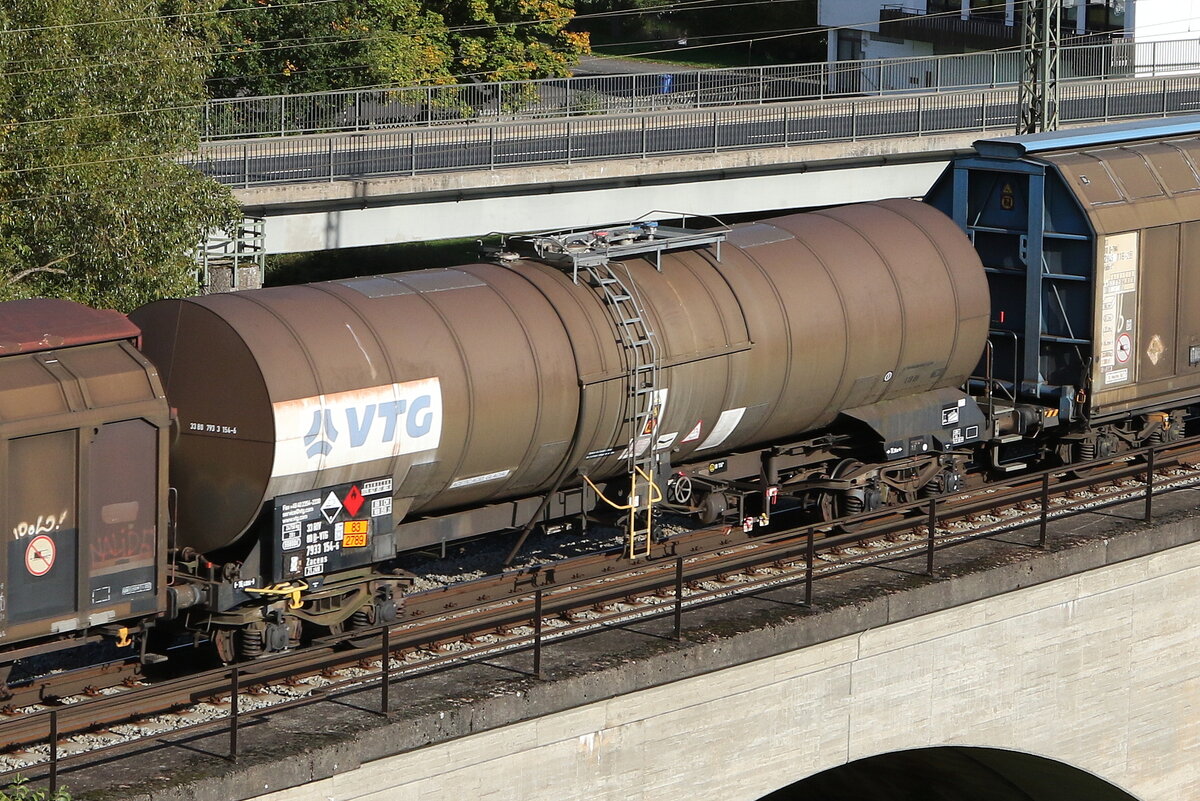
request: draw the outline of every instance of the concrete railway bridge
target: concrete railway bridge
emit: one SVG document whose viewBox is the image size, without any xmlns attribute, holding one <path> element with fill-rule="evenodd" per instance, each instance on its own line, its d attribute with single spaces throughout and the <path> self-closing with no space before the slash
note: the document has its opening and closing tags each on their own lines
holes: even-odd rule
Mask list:
<svg viewBox="0 0 1200 801">
<path fill-rule="evenodd" d="M 1010 134 L 1016 117 L 1016 89 L 1007 88 L 937 94 L 749 106 L 423 129 L 345 133 L 207 143 L 191 160 L 201 170 L 232 187 L 248 216 L 266 220 L 261 247 L 268 253 L 298 252 L 593 225 L 642 216 L 727 215 L 832 205 L 924 193 L 952 156 L 982 137 Z M 1062 124 L 1087 124 L 1193 113 L 1200 102 L 1200 78 L 1186 75 L 1144 80 L 1086 81 L 1063 87 Z"/>
<path fill-rule="evenodd" d="M 1200 516 L 1194 512 L 1200 491 L 1183 489 L 1157 502 L 1165 513 L 1153 527 L 1137 522 L 1141 509 L 1108 511 L 1055 522 L 1049 551 L 1036 549 L 1036 533 L 1015 533 L 939 552 L 936 579 L 901 563 L 855 571 L 818 584 L 814 608 L 801 608 L 802 590 L 781 589 L 684 614 L 684 643 L 674 641 L 670 622 L 646 622 L 550 646 L 543 653 L 544 680 L 528 676 L 528 654 L 492 660 L 397 685 L 391 698 L 401 711 L 389 721 L 370 710 L 377 696 L 282 713 L 247 729 L 242 760 L 232 771 L 224 761 L 171 797 L 316 801 L 512 799 L 620 799 L 624 801 L 706 798 L 745 801 L 799 799 L 922 799 L 990 801 L 1174 801 L 1195 797 L 1200 783 Z"/>
</svg>

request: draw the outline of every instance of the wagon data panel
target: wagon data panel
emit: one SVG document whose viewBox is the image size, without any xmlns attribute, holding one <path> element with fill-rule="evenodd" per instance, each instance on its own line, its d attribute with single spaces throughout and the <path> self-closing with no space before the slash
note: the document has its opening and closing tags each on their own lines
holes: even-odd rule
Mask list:
<svg viewBox="0 0 1200 801">
<path fill-rule="evenodd" d="M 392 547 L 392 478 L 383 477 L 281 496 L 275 499 L 273 535 L 273 581 L 301 580 L 318 585 L 326 575 L 343 570 L 364 566 L 376 561 Z"/>
</svg>

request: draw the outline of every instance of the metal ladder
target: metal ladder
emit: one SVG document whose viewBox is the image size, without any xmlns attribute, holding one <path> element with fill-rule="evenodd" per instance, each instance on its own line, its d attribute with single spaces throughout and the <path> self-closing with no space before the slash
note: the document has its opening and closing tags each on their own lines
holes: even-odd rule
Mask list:
<svg viewBox="0 0 1200 801">
<path fill-rule="evenodd" d="M 637 539 L 644 535 L 646 556 L 651 552 L 654 506 L 663 500 L 663 493 L 654 480 L 660 459 L 655 447 L 665 397 L 659 386 L 660 350 L 656 335 L 649 325 L 638 290 L 628 267 L 618 258 L 638 255 L 653 259 L 655 269 L 661 271 L 663 251 L 714 246 L 717 260 L 728 229 L 698 230 L 666 226 L 643 220 L 596 228 L 503 236 L 501 247 L 489 254 L 501 263 L 513 261 L 525 255 L 568 272 L 575 284 L 583 277 L 601 297 L 613 321 L 623 351 L 627 374 L 622 421 L 630 436 L 625 456 L 630 484 L 626 504 L 612 502 L 585 473 L 582 477 L 601 499 L 615 509 L 628 512 L 627 536 L 629 558 L 637 557 Z M 645 528 L 637 526 L 639 512 L 645 515 Z"/>
<path fill-rule="evenodd" d="M 584 268 L 593 285 L 602 296 L 615 323 L 624 352 L 627 376 L 623 419 L 629 427 L 630 439 L 626 455 L 630 485 L 626 507 L 629 513 L 627 530 L 629 555 L 632 559 L 636 554 L 636 541 L 639 534 L 644 534 L 646 555 L 650 552 L 653 511 L 653 505 L 662 499 L 661 492 L 654 481 L 659 459 L 655 447 L 659 420 L 662 411 L 659 393 L 659 350 L 656 336 L 649 326 L 635 286 L 626 267 L 626 281 L 614 269 L 614 263 L 606 259 L 598 262 L 585 264 Z M 637 526 L 637 514 L 643 510 L 646 520 L 644 532 Z"/>
</svg>

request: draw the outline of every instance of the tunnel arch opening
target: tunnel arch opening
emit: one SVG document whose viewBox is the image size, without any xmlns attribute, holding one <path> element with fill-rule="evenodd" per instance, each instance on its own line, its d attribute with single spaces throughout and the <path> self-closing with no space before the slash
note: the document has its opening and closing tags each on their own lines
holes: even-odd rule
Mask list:
<svg viewBox="0 0 1200 801">
<path fill-rule="evenodd" d="M 946 746 L 894 752 L 865 758 L 808 777 L 763 797 L 760 801 L 797 801 L 813 799 L 824 801 L 1138 801 L 1135 797 L 1093 774 L 1055 760 L 1016 751 L 976 747 Z"/>
</svg>

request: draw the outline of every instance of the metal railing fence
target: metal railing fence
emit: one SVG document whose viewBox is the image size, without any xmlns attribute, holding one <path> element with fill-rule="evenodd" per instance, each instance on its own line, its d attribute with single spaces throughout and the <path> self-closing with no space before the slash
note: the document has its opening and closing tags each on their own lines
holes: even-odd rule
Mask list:
<svg viewBox="0 0 1200 801">
<path fill-rule="evenodd" d="M 212 100 L 203 106 L 203 137 L 207 140 L 438 125 L 454 123 L 600 115 L 853 96 L 966 89 L 996 88 L 1017 83 L 1022 67 L 1020 51 L 1006 50 L 933 57 L 885 59 L 740 68 L 419 87 L 400 87 Z M 1157 77 L 1174 73 L 1200 71 L 1200 40 L 1151 42 L 1120 41 L 1108 44 L 1065 47 L 1061 55 L 1062 76 L 1069 80 L 1121 77 Z"/>
<path fill-rule="evenodd" d="M 275 183 L 325 181 L 615 159 L 786 146 L 893 136 L 913 136 L 966 131 L 1013 130 L 1017 115 L 1017 92 L 1014 87 L 964 92 L 832 100 L 816 103 L 770 104 L 724 108 L 441 127 L 208 144 L 183 160 L 225 184 L 244 187 Z M 1061 89 L 1060 118 L 1064 124 L 1195 113 L 1200 106 L 1200 75 L 1171 78 L 1143 78 L 1066 85 Z"/>
</svg>

